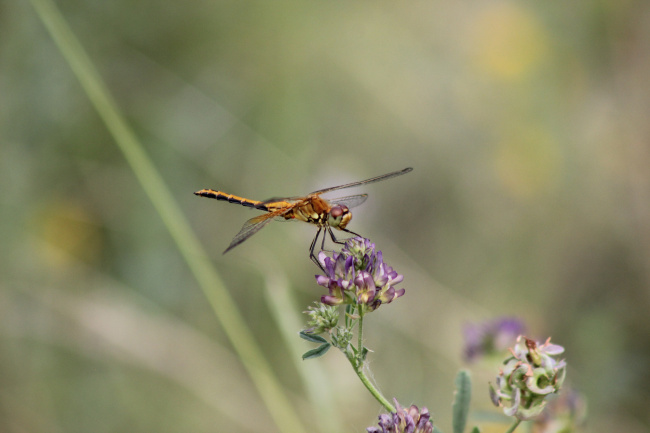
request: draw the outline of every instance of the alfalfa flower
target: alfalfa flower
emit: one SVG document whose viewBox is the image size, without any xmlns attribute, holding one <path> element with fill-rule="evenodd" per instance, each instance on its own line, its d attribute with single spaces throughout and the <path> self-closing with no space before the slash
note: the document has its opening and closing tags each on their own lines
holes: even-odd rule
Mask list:
<svg viewBox="0 0 650 433">
<path fill-rule="evenodd" d="M 388 414 L 381 414 L 379 417 L 378 427 L 367 427 L 367 433 L 432 433 L 433 429 L 429 411 L 424 406 L 421 411 L 416 405 L 412 405 L 408 408 L 402 408 L 396 399 L 393 399 L 396 408 L 396 412 Z"/>
<path fill-rule="evenodd" d="M 317 284 L 328 288 L 330 294 L 322 296 L 321 303 L 333 306 L 344 304 L 351 304 L 363 306 L 365 311 L 373 311 L 381 305 L 389 303 L 404 294 L 405 289 L 396 290 L 394 286 L 403 281 L 403 275 L 399 274 L 384 262 L 381 251 L 376 251 L 375 245 L 367 239 L 361 238 L 354 238 L 347 241 L 339 254 L 334 252 L 330 258 L 324 251 L 319 254 L 319 260 L 326 275 L 316 275 Z"/>
<path fill-rule="evenodd" d="M 490 395 L 493 403 L 497 406 L 503 407 L 506 415 L 515 417 L 521 420 L 528 420 L 535 417 L 541 413 L 547 403 L 547 397 L 559 391 L 565 378 L 566 370 L 566 364 L 564 360 L 559 360 L 555 357 L 564 352 L 564 348 L 550 343 L 550 338 L 543 344 L 539 345 L 533 340 L 520 336 L 511 351 L 511 355 L 505 362 L 496 380 L 496 388 L 490 384 Z"/>
</svg>

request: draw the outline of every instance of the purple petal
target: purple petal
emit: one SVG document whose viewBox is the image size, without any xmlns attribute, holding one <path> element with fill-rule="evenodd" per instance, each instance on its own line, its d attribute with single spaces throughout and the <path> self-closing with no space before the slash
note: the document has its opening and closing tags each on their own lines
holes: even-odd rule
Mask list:
<svg viewBox="0 0 650 433">
<path fill-rule="evenodd" d="M 403 287 L 402 289 L 395 291 L 394 294 L 393 298 L 392 298 L 391 302 L 404 295 L 405 294 L 405 290 Z"/>
<path fill-rule="evenodd" d="M 420 415 L 418 423 L 417 428 L 423 431 L 425 427 L 430 418 L 430 414 L 427 408 L 423 407 L 421 412 Z"/>
<path fill-rule="evenodd" d="M 557 355 L 563 353 L 565 349 L 561 346 L 549 343 L 542 346 L 543 352 L 549 355 Z"/>
<path fill-rule="evenodd" d="M 327 305 L 334 306 L 340 305 L 344 301 L 342 299 L 334 296 L 325 295 L 321 297 L 321 301 L 322 303 Z"/>
<path fill-rule="evenodd" d="M 331 279 L 325 276 L 321 275 L 317 275 L 315 276 L 316 278 L 317 284 L 322 285 L 320 286 L 328 287 L 331 280 Z"/>
</svg>

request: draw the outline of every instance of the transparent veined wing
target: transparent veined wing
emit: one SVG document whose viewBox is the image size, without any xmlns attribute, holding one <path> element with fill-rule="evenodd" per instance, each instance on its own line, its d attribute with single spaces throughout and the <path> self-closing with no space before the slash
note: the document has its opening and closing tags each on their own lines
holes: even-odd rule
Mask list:
<svg viewBox="0 0 650 433">
<path fill-rule="evenodd" d="M 358 186 L 376 182 L 386 180 L 398 176 L 411 172 L 414 168 L 409 167 L 402 170 L 385 174 L 380 176 L 375 177 L 361 181 L 354 182 L 346 184 L 314 191 L 309 195 L 317 195 L 336 190 Z"/>
<path fill-rule="evenodd" d="M 331 204 L 336 205 L 344 205 L 350 209 L 360 205 L 365 202 L 368 197 L 368 194 L 358 194 L 360 195 L 355 195 L 343 197 L 336 198 L 329 200 Z"/>
<path fill-rule="evenodd" d="M 228 247 L 224 252 L 224 254 L 245 241 L 263 228 L 277 217 L 279 217 L 292 209 L 288 208 L 286 209 L 282 209 L 272 212 L 254 217 L 245 222 L 241 229 L 233 239 Z"/>
</svg>

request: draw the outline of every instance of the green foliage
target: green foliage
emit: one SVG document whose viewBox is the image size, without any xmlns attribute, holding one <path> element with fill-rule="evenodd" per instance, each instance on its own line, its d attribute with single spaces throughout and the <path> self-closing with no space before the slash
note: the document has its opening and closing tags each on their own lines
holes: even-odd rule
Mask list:
<svg viewBox="0 0 650 433">
<path fill-rule="evenodd" d="M 471 381 L 469 372 L 465 370 L 461 370 L 458 374 L 455 381 L 456 387 L 455 397 L 452 409 L 453 413 L 453 419 L 452 421 L 454 433 L 463 433 L 467 422 L 471 397 Z"/>
<path fill-rule="evenodd" d="M 300 331 L 299 335 L 302 339 L 315 343 L 319 343 L 323 344 L 324 343 L 328 343 L 326 339 L 318 335 L 307 333 L 307 332 L 303 330 L 304 331 Z"/>
<path fill-rule="evenodd" d="M 331 346 L 329 343 L 321 344 L 318 348 L 310 350 L 306 352 L 302 355 L 302 359 L 305 360 L 315 358 L 322 356 L 328 351 Z"/>
<path fill-rule="evenodd" d="M 302 359 L 305 360 L 319 357 L 324 355 L 330 349 L 331 345 L 326 339 L 318 335 L 311 334 L 303 330 L 298 335 L 303 339 L 315 343 L 320 343 L 320 346 L 314 349 L 310 350 L 306 352 L 302 355 Z"/>
</svg>

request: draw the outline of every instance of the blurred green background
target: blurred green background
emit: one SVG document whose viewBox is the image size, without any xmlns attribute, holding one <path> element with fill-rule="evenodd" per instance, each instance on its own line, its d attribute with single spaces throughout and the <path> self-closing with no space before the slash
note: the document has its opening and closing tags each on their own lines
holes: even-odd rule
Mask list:
<svg viewBox="0 0 650 433">
<path fill-rule="evenodd" d="M 484 1 L 374 2 L 276 1 L 65 1 L 56 2 L 180 206 L 241 310 L 279 380 L 311 432 L 363 432 L 382 412 L 338 352 L 307 363 L 298 354 L 313 347 L 294 336 L 306 320 L 301 312 L 325 292 L 312 279 L 316 270 L 306 254 L 315 229 L 305 224 L 273 224 L 227 255 L 221 254 L 244 221 L 256 214 L 250 209 L 195 197 L 191 192 L 209 187 L 256 199 L 295 195 L 412 166 L 412 174 L 349 192 L 371 194 L 348 227 L 376 241 L 386 261 L 405 276 L 406 295 L 367 318 L 366 332 L 374 378 L 386 396 L 429 407 L 437 424 L 449 432 L 454 373 L 462 366 L 462 324 L 507 314 L 525 319 L 531 335 L 566 346 L 570 383 L 588 398 L 590 432 L 648 432 L 650 389 L 650 3 L 644 0 L 547 2 Z M 0 432 L 241 432 L 278 431 L 169 233 L 68 65 L 28 1 L 0 2 L 0 231 Z M 474 409 L 493 413 L 486 388 L 497 371 L 474 367 Z M 310 393 L 304 377 L 326 379 Z"/>
</svg>

